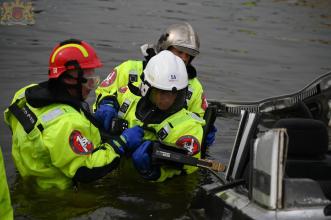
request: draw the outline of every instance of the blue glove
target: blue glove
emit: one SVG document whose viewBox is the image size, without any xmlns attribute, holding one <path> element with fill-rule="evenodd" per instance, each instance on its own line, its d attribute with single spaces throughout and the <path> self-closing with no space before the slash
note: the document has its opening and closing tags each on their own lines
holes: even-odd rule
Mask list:
<svg viewBox="0 0 331 220">
<path fill-rule="evenodd" d="M 138 171 L 143 177 L 144 178 L 150 180 L 155 180 L 159 178 L 160 176 L 160 171 L 159 167 L 153 166 L 152 165 L 151 159 L 152 147 L 152 142 L 150 141 L 146 141 L 140 145 L 132 155 L 132 160 L 135 167 Z"/>
<path fill-rule="evenodd" d="M 139 147 L 143 140 L 144 132 L 144 131 L 141 127 L 137 126 L 134 126 L 134 127 L 126 129 L 122 134 L 121 136 L 125 139 L 126 145 L 124 148 L 125 148 L 126 153 L 129 153 L 134 151 Z"/>
<path fill-rule="evenodd" d="M 111 123 L 113 118 L 117 116 L 117 111 L 116 106 L 112 101 L 108 100 L 103 100 L 100 104 L 97 110 L 94 115 L 97 120 L 101 123 L 106 131 L 110 131 Z"/>
<path fill-rule="evenodd" d="M 205 141 L 206 147 L 210 147 L 214 142 L 215 141 L 215 137 L 217 130 L 217 129 L 213 124 L 209 132 L 206 137 Z"/>
</svg>

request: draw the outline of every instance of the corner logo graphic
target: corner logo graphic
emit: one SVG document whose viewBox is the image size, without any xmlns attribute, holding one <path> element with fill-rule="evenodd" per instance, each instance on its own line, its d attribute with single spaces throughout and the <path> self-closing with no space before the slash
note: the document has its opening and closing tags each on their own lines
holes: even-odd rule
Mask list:
<svg viewBox="0 0 331 220">
<path fill-rule="evenodd" d="M 14 0 L 16 1 L 11 1 L 3 2 L 0 6 L 1 11 L 0 20 L 0 24 L 3 25 L 31 25 L 35 24 L 34 14 L 32 4 L 32 2 L 27 2 L 19 0 Z"/>
<path fill-rule="evenodd" d="M 77 154 L 84 155 L 91 154 L 94 148 L 93 143 L 90 141 L 79 132 L 79 131 L 76 130 L 71 133 L 69 140 L 70 145 L 73 151 Z"/>
<path fill-rule="evenodd" d="M 176 74 L 170 74 L 169 77 L 169 81 L 177 81 L 177 79 Z"/>
<path fill-rule="evenodd" d="M 200 149 L 200 145 L 198 140 L 193 136 L 189 135 L 188 135 L 180 137 L 176 142 L 176 145 L 181 148 L 185 149 L 189 155 L 194 155 L 198 153 L 199 153 Z"/>
</svg>

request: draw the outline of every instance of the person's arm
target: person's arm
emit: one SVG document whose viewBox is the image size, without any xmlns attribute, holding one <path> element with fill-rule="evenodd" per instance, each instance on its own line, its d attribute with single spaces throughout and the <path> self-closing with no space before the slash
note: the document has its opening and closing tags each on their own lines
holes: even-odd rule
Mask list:
<svg viewBox="0 0 331 220">
<path fill-rule="evenodd" d="M 203 88 L 201 84 L 197 78 L 195 78 L 189 81 L 189 89 L 188 94 L 190 97 L 187 104 L 188 104 L 188 110 L 192 112 L 197 114 L 199 117 L 203 118 L 204 116 L 204 114 L 208 106 L 207 100 L 204 93 Z"/>
<path fill-rule="evenodd" d="M 142 128 L 135 126 L 135 127 L 127 129 L 120 135 L 107 140 L 109 142 L 104 144 L 92 152 L 93 155 L 99 151 L 107 150 L 109 144 L 115 152 L 122 156 L 125 155 L 130 156 L 132 152 L 136 150 L 136 149 L 142 142 L 143 135 L 144 133 Z M 90 168 L 85 166 L 79 168 L 76 172 L 74 178 L 73 176 L 74 181 L 83 182 L 90 182 L 101 178 L 110 172 L 117 167 L 119 162 L 120 158 L 116 157 L 110 163 L 100 167 L 94 167 Z"/>
<path fill-rule="evenodd" d="M 103 177 L 109 173 L 116 168 L 117 168 L 118 165 L 120 160 L 117 156 L 112 162 L 108 164 L 101 167 L 99 167 L 89 168 L 85 166 L 81 167 L 78 168 L 73 178 L 73 181 L 76 182 L 84 182 L 82 183 L 92 182 Z"/>
<path fill-rule="evenodd" d="M 142 73 L 143 63 L 142 61 L 128 60 L 127 60 L 114 68 L 111 73 L 109 73 L 107 77 L 101 82 L 99 86 L 96 90 L 96 101 L 93 108 L 95 112 L 99 104 L 103 99 L 108 98 L 108 96 L 115 96 L 116 98 L 116 95 L 121 88 L 128 86 L 129 80 L 138 81 L 133 84 L 136 86 L 140 84 L 140 74 Z M 132 75 L 132 73 L 136 73 L 136 75 Z"/>
<path fill-rule="evenodd" d="M 63 174 L 70 178 L 74 178 L 80 181 L 85 182 L 99 178 L 109 172 L 117 166 L 120 155 L 107 143 L 101 143 L 101 140 L 99 130 L 95 127 L 85 118 L 78 114 L 69 114 L 65 117 L 59 119 L 55 125 L 44 130 L 44 141 L 50 153 L 52 163 L 55 167 L 59 168 Z M 51 138 L 47 137 L 51 134 Z M 50 128 L 53 131 L 49 131 Z"/>
<path fill-rule="evenodd" d="M 115 67 L 108 75 L 100 84 L 95 91 L 96 96 L 96 100 L 93 106 L 93 110 L 95 111 L 99 106 L 103 99 L 104 101 L 105 97 L 107 99 L 112 96 L 116 96 L 116 93 L 119 87 L 119 77 L 117 73 L 117 69 Z"/>
<path fill-rule="evenodd" d="M 105 97 L 98 105 L 98 107 L 96 110 L 94 114 L 94 116 L 97 120 L 103 127 L 106 132 L 110 132 L 111 128 L 112 120 L 117 116 L 119 108 L 119 105 L 116 98 L 108 96 L 109 97 Z"/>
<path fill-rule="evenodd" d="M 201 117 L 206 119 L 206 116 L 209 117 L 206 113 L 206 112 L 208 108 L 208 103 L 201 84 L 197 78 L 193 78 L 195 79 L 190 80 L 190 86 L 193 91 L 191 98 L 188 103 L 188 110 L 194 113 L 195 113 Z M 204 148 L 211 146 L 214 143 L 217 130 L 217 129 L 214 124 L 214 120 L 210 121 L 208 119 L 208 124 L 205 126 L 207 126 L 205 130 L 206 132 L 203 144 L 205 145 Z M 206 150 L 204 149 L 203 153 Z"/>
<path fill-rule="evenodd" d="M 121 152 L 125 153 L 128 151 L 133 150 L 140 145 L 143 135 L 143 130 L 138 128 L 127 129 L 118 139 L 124 140 L 120 144 L 116 146 L 115 142 L 103 143 L 101 141 L 99 130 L 95 127 L 84 117 L 78 113 L 67 113 L 66 115 L 57 119 L 52 126 L 50 126 L 43 131 L 44 138 L 44 142 L 49 151 L 52 165 L 60 169 L 63 174 L 78 181 L 87 182 L 100 178 L 110 172 L 117 167 Z M 122 150 L 118 150 L 121 148 L 125 148 Z"/>
<path fill-rule="evenodd" d="M 170 178 L 183 173 L 189 174 L 194 172 L 198 169 L 197 167 L 175 163 L 165 165 L 155 164 L 152 163 L 151 155 L 152 149 L 152 141 L 146 141 L 133 153 L 132 157 L 133 163 L 135 167 L 144 179 L 160 182 L 162 182 Z M 187 112 L 187 114 L 181 116 L 185 117 L 185 123 L 179 123 L 172 128 L 165 139 L 160 142 L 163 144 L 169 146 L 169 148 L 180 149 L 188 155 L 198 158 L 200 158 L 200 154 L 202 134 L 203 133 L 202 126 L 205 122 L 202 120 L 197 120 L 192 118 L 191 115 L 192 113 Z"/>
</svg>

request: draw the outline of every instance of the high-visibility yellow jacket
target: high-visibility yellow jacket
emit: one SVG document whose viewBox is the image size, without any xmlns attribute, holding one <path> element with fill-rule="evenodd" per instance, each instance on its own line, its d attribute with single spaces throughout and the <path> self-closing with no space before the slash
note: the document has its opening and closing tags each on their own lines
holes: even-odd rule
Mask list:
<svg viewBox="0 0 331 220">
<path fill-rule="evenodd" d="M 205 121 L 193 113 L 185 109 L 184 108 L 164 119 L 161 123 L 144 125 L 143 121 L 137 118 L 136 113 L 138 103 L 142 98 L 133 94 L 126 87 L 119 90 L 116 96 L 120 106 L 118 116 L 128 121 L 129 128 L 138 125 L 145 128 L 144 139 L 147 140 L 158 141 L 163 144 L 176 148 L 184 149 L 188 154 L 200 159 L 200 150 L 203 133 L 202 127 L 205 123 Z M 180 169 L 165 165 L 160 167 L 161 174 L 157 181 L 161 182 L 166 179 L 182 173 L 190 174 L 197 170 L 197 167 L 185 165 Z"/>
<path fill-rule="evenodd" d="M 26 100 L 25 93 L 29 87 L 33 88 L 40 85 L 31 85 L 19 90 L 15 95 L 12 101 L 12 105 L 6 109 L 4 115 L 6 124 L 9 126 L 12 132 L 12 154 L 16 167 L 23 178 L 27 178 L 34 179 L 38 186 L 44 189 L 55 187 L 62 189 L 67 188 L 73 184 L 73 179 L 78 178 L 77 181 L 86 181 L 80 177 L 75 176 L 78 170 L 83 171 L 86 169 L 91 176 L 87 175 L 86 182 L 97 178 L 100 173 L 93 177 L 93 171 L 104 169 L 109 172 L 117 166 L 119 156 L 111 145 L 102 141 L 98 128 L 88 119 L 83 111 L 79 110 L 68 104 L 54 102 L 42 107 L 34 107 Z"/>
</svg>

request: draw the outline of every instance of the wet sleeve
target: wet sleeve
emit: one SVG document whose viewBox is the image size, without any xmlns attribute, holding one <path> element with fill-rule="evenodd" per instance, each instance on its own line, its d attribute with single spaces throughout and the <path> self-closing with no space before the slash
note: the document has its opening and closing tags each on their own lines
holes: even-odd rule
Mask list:
<svg viewBox="0 0 331 220">
<path fill-rule="evenodd" d="M 73 178 L 74 181 L 77 182 L 81 182 L 85 183 L 94 181 L 103 177 L 109 173 L 116 168 L 117 168 L 118 165 L 120 160 L 119 158 L 115 158 L 111 163 L 101 167 L 89 168 L 84 166 L 79 168 L 78 169 L 75 174 Z"/>
<path fill-rule="evenodd" d="M 44 141 L 50 153 L 52 165 L 56 167 L 65 175 L 70 178 L 75 178 L 80 181 L 88 182 L 90 180 L 94 180 L 103 176 L 108 172 L 112 171 L 118 164 L 119 156 L 114 149 L 107 143 L 101 143 L 101 138 L 99 132 L 100 131 L 84 117 L 78 113 L 76 114 L 68 114 L 56 121 L 53 126 L 49 127 L 43 131 Z"/>
<path fill-rule="evenodd" d="M 200 158 L 201 143 L 202 137 L 203 132 L 202 125 L 199 121 L 193 120 L 188 120 L 186 123 L 182 123 L 175 127 L 164 141 L 164 144 L 171 146 L 175 146 L 178 148 L 185 148 L 189 155 L 198 158 Z M 181 169 L 168 166 L 160 166 L 161 174 L 157 182 L 161 182 L 167 179 L 177 175 L 181 175 L 183 173 L 190 174 L 198 170 L 198 168 L 194 166 L 184 165 Z"/>
</svg>

